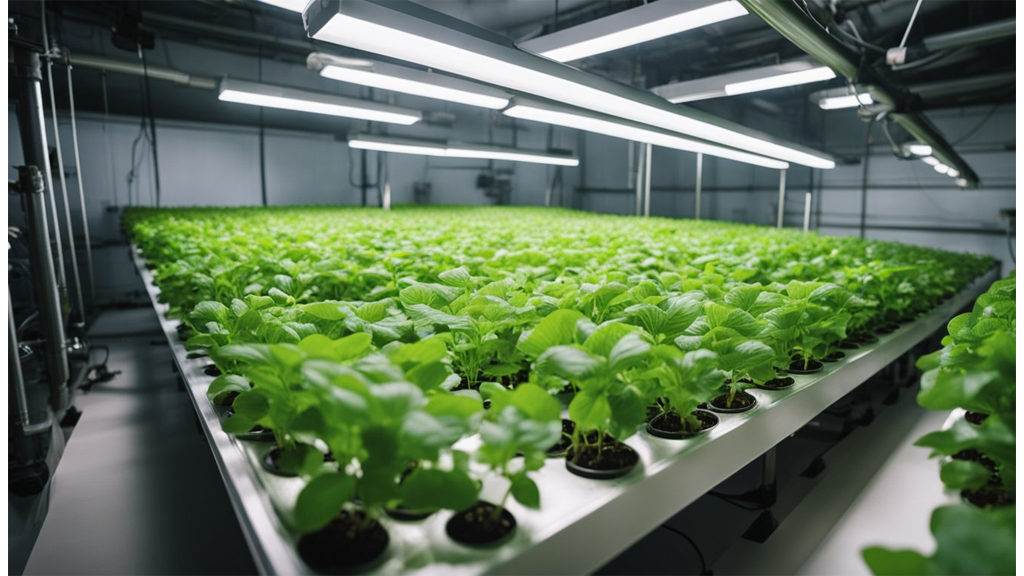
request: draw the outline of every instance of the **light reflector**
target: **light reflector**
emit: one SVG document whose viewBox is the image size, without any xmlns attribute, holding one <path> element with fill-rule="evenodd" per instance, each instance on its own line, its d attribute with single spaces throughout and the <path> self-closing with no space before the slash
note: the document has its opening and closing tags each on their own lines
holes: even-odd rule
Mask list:
<svg viewBox="0 0 1024 576">
<path fill-rule="evenodd" d="M 442 70 L 481 81 L 707 140 L 728 146 L 817 168 L 833 168 L 836 163 L 827 155 L 787 143 L 699 111 L 675 107 L 653 94 L 614 82 L 518 49 L 507 39 L 411 2 L 392 2 L 381 4 L 364 0 L 324 0 L 309 4 L 304 14 L 307 31 L 313 38 Z"/>
<path fill-rule="evenodd" d="M 309 59 L 311 65 L 315 64 L 322 66 L 319 73 L 324 77 L 340 81 L 408 94 L 492 109 L 501 109 L 507 105 L 511 96 L 499 90 L 448 76 L 381 62 L 374 62 L 365 67 L 342 63 L 325 54 L 312 54 Z"/>
<path fill-rule="evenodd" d="M 495 146 L 434 141 L 398 137 L 358 134 L 353 134 L 348 137 L 348 145 L 353 148 L 398 153 L 441 157 L 487 159 L 565 166 L 578 166 L 580 160 L 572 155 Z"/>
<path fill-rule="evenodd" d="M 422 117 L 419 111 L 368 101 L 252 82 L 223 78 L 220 83 L 218 98 L 223 101 L 350 118 L 372 121 L 409 125 L 418 122 Z"/>
<path fill-rule="evenodd" d="M 608 116 L 560 105 L 537 102 L 519 98 L 514 98 L 510 107 L 502 112 L 510 117 L 546 123 L 663 147 L 697 153 L 701 153 L 773 169 L 786 169 L 790 164 L 780 160 L 759 156 L 728 148 L 684 138 L 669 132 Z"/>
<path fill-rule="evenodd" d="M 561 62 L 568 62 L 642 43 L 748 14 L 746 10 L 735 0 L 698 0 L 654 2 L 520 43 L 518 48 Z"/>
</svg>

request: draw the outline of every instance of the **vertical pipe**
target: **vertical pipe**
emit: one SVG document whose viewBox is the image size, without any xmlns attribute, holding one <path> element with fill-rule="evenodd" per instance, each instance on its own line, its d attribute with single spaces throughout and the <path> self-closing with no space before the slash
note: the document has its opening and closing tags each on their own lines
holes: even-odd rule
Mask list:
<svg viewBox="0 0 1024 576">
<path fill-rule="evenodd" d="M 783 226 L 784 210 L 785 206 L 786 184 L 786 169 L 780 170 L 779 191 L 778 203 L 777 220 L 777 228 L 781 229 Z"/>
<path fill-rule="evenodd" d="M 91 238 L 84 192 L 82 173 L 82 164 L 80 160 L 79 145 L 72 77 L 72 67 L 69 61 L 67 67 L 69 103 L 72 133 L 72 139 L 80 206 L 89 284 L 89 292 L 91 300 L 95 303 L 96 294 L 94 268 L 92 255 Z"/>
<path fill-rule="evenodd" d="M 636 192 L 635 203 L 635 215 L 639 217 L 642 213 L 643 176 L 642 172 L 643 162 L 644 147 L 639 147 L 638 152 L 639 156 L 637 164 L 637 173 L 635 181 L 635 188 Z"/>
<path fill-rule="evenodd" d="M 24 426 L 29 423 L 29 413 L 22 370 L 21 369 L 20 352 L 18 344 L 16 326 L 10 296 L 10 290 L 8 287 L 9 335 L 9 385 L 15 391 L 20 425 Z"/>
<path fill-rule="evenodd" d="M 862 239 L 866 237 L 866 219 L 868 187 L 870 155 L 870 150 L 872 142 L 872 130 L 874 123 L 872 122 L 868 124 L 865 143 L 865 149 L 862 174 L 861 199 L 860 228 L 859 235 Z"/>
<path fill-rule="evenodd" d="M 651 173 L 652 151 L 651 144 L 646 144 L 645 146 L 644 185 L 644 217 L 650 217 L 651 192 Z"/>
<path fill-rule="evenodd" d="M 390 175 L 388 165 L 388 154 L 383 154 L 384 172 L 384 179 L 382 195 L 382 208 L 386 211 L 391 211 L 391 192 Z"/>
<path fill-rule="evenodd" d="M 52 186 L 52 179 L 48 178 L 49 169 L 41 89 L 41 69 L 38 54 L 12 43 L 11 48 L 15 70 L 18 124 L 26 167 L 19 172 L 23 205 L 29 227 L 29 251 L 33 289 L 39 309 L 45 343 L 48 379 L 51 389 L 51 402 L 56 409 L 63 409 L 66 384 L 69 373 L 63 318 L 62 292 L 58 284 L 51 246 L 44 194 L 47 186 Z"/>
<path fill-rule="evenodd" d="M 75 304 L 80 326 L 85 326 L 85 314 L 81 280 L 79 272 L 73 226 L 71 218 L 70 209 L 61 142 L 58 122 L 52 71 L 52 59 L 47 56 L 46 67 L 51 115 L 57 161 L 57 166 L 63 204 L 64 217 L 68 238 L 68 254 L 71 264 L 72 276 L 74 283 Z M 59 222 L 54 222 L 55 229 L 59 227 Z"/>
<path fill-rule="evenodd" d="M 695 197 L 695 220 L 701 220 L 701 205 L 702 183 L 703 154 L 699 152 L 697 153 L 696 172 Z"/>
<path fill-rule="evenodd" d="M 810 217 L 812 200 L 812 192 L 806 192 L 805 195 L 804 216 L 803 219 L 803 232 L 807 233 L 809 230 Z"/>
</svg>

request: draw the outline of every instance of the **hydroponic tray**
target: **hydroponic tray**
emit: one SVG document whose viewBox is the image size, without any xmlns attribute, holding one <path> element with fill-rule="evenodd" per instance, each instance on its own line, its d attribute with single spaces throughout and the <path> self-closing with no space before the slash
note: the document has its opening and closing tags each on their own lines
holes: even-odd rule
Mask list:
<svg viewBox="0 0 1024 576">
<path fill-rule="evenodd" d="M 847 351 L 847 358 L 814 375 L 795 375 L 796 384 L 783 391 L 749 390 L 757 399 L 757 407 L 742 414 L 720 414 L 721 423 L 707 434 L 684 440 L 665 440 L 641 432 L 625 441 L 640 454 L 640 464 L 626 476 L 610 481 L 589 480 L 568 473 L 562 459 L 550 459 L 535 477 L 541 491 L 542 509 L 530 510 L 510 501 L 508 507 L 519 523 L 513 538 L 499 547 L 485 550 L 463 547 L 448 538 L 443 527 L 452 513 L 443 511 L 415 523 L 382 519 L 392 540 L 383 560 L 373 568 L 374 573 L 473 574 L 585 573 L 593 571 L 738 470 L 808 423 L 812 418 L 942 326 L 959 310 L 974 301 L 999 275 L 995 267 L 928 314 L 880 338 L 877 343 Z M 287 516 L 304 481 L 265 473 L 259 462 L 273 444 L 240 440 L 221 430 L 222 409 L 209 401 L 205 393 L 212 378 L 203 372 L 209 358 L 189 358 L 176 332 L 178 321 L 166 318 L 168 306 L 157 301 L 159 292 L 140 252 L 133 246 L 131 254 L 148 292 L 216 460 L 257 568 L 265 574 L 293 574 L 313 572 L 301 561 L 294 546 L 297 538 L 278 513 Z M 484 477 L 483 499 L 496 499 L 502 488 L 497 477 Z M 475 436 L 461 440 L 457 447 L 471 450 L 479 442 Z"/>
</svg>

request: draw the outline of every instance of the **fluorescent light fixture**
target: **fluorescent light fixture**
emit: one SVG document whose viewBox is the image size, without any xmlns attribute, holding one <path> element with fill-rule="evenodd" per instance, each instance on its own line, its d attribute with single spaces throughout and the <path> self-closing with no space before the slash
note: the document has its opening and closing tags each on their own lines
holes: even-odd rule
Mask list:
<svg viewBox="0 0 1024 576">
<path fill-rule="evenodd" d="M 790 164 L 780 160 L 755 155 L 733 149 L 687 139 L 670 132 L 602 114 L 591 112 L 554 103 L 540 102 L 517 97 L 513 99 L 511 106 L 503 112 L 506 116 L 561 126 L 658 146 L 719 157 L 773 169 L 786 169 Z"/>
<path fill-rule="evenodd" d="M 819 107 L 824 110 L 831 110 L 849 108 L 864 105 L 870 105 L 874 104 L 874 100 L 869 93 L 862 93 L 843 96 L 828 97 L 818 100 Z"/>
<path fill-rule="evenodd" d="M 959 177 L 960 172 L 951 167 L 946 171 L 946 175 L 955 178 Z"/>
<path fill-rule="evenodd" d="M 940 164 L 939 160 L 931 156 L 927 156 L 920 159 L 927 164 L 932 166 L 936 166 Z"/>
<path fill-rule="evenodd" d="M 568 62 L 638 44 L 745 15 L 748 11 L 735 0 L 690 0 L 653 2 L 520 43 L 518 48 L 561 62 Z"/>
<path fill-rule="evenodd" d="M 816 168 L 835 168 L 835 161 L 828 155 L 792 144 L 778 141 L 772 137 L 700 111 L 673 106 L 658 96 L 553 61 L 519 49 L 508 39 L 411 2 L 376 3 L 365 0 L 323 0 L 309 4 L 304 14 L 307 32 L 315 39 L 411 62 L 499 86 L 703 139 L 727 146 Z"/>
<path fill-rule="evenodd" d="M 307 5 L 309 0 L 258 0 L 264 3 L 270 5 L 283 9 L 295 12 L 301 13 Z"/>
<path fill-rule="evenodd" d="M 932 152 L 932 147 L 928 145 L 920 144 L 910 144 L 906 146 L 906 151 L 915 156 L 926 157 L 931 156 Z"/>
<path fill-rule="evenodd" d="M 745 69 L 712 76 L 668 84 L 651 88 L 652 92 L 673 103 L 681 103 L 730 96 L 726 90 L 727 86 L 762 80 L 766 81 L 799 73 L 809 74 L 822 68 L 820 64 L 808 58 L 754 68 Z M 824 96 L 841 96 L 847 94 L 844 87 L 838 94 L 826 90 L 816 94 Z M 812 100 L 816 101 L 812 95 Z"/>
<path fill-rule="evenodd" d="M 220 81 L 218 98 L 223 101 L 357 119 L 406 125 L 414 124 L 422 118 L 421 112 L 380 103 L 258 83 L 225 78 Z"/>
<path fill-rule="evenodd" d="M 949 171 L 950 167 L 944 164 L 939 163 L 933 166 L 933 169 L 937 172 L 941 174 L 945 174 Z"/>
<path fill-rule="evenodd" d="M 381 62 L 374 62 L 367 66 L 359 66 L 351 65 L 325 54 L 313 53 L 307 60 L 310 66 L 321 66 L 320 71 L 321 76 L 340 81 L 408 94 L 492 109 L 501 109 L 507 106 L 511 96 L 499 90 L 452 77 Z"/>
<path fill-rule="evenodd" d="M 725 93 L 729 96 L 773 89 L 828 80 L 835 78 L 835 73 L 830 67 L 817 67 L 812 69 L 769 77 L 727 84 L 724 88 Z"/>
<path fill-rule="evenodd" d="M 579 166 L 579 159 L 571 154 L 524 150 L 506 147 L 424 140 L 408 138 L 359 134 L 353 134 L 348 137 L 348 145 L 353 148 L 386 152 L 455 158 L 468 158 L 502 160 L 563 166 Z"/>
</svg>

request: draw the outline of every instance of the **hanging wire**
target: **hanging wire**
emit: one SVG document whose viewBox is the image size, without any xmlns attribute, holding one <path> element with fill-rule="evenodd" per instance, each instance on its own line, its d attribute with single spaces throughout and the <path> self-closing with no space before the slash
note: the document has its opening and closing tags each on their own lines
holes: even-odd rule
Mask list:
<svg viewBox="0 0 1024 576">
<path fill-rule="evenodd" d="M 917 0 L 917 1 L 906 30 L 899 46 L 900 48 L 904 47 L 909 36 L 910 32 L 918 14 L 918 12 L 922 4 L 923 0 Z"/>
</svg>

